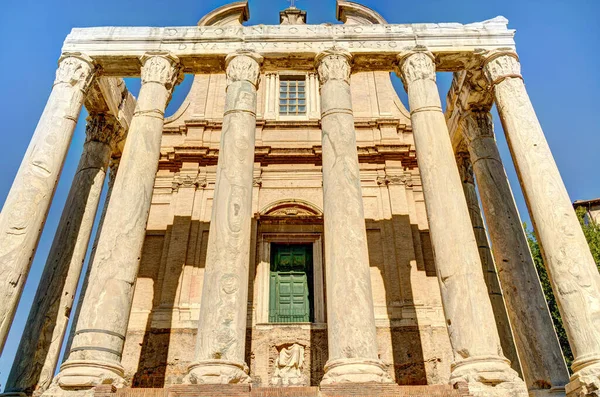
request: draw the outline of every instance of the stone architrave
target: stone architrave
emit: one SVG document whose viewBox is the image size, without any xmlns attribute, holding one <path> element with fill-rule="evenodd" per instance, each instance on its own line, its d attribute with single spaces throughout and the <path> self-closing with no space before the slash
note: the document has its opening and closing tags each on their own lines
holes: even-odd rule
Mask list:
<svg viewBox="0 0 600 397">
<path fill-rule="evenodd" d="M 351 55 L 344 50 L 332 49 L 320 54 L 315 60 L 321 86 L 322 141 L 325 257 L 326 271 L 327 300 L 328 346 L 329 355 L 322 384 L 362 382 L 391 382 L 378 355 L 367 242 L 356 140 L 350 87 Z"/>
<path fill-rule="evenodd" d="M 482 216 L 476 189 L 473 168 L 468 153 L 458 153 L 456 159 L 475 237 L 480 255 L 484 276 L 493 310 L 502 348 L 504 354 L 511 362 L 511 366 L 517 373 L 522 374 L 522 370 L 519 357 L 517 352 L 504 298 L 489 243 L 484 221 Z"/>
<path fill-rule="evenodd" d="M 85 97 L 95 74 L 95 66 L 90 58 L 79 53 L 64 53 L 60 59 L 53 88 L 2 210 L 0 214 L 0 354 L 3 349 L 37 246 L 72 137 Z"/>
<path fill-rule="evenodd" d="M 5 387 L 5 392 L 21 392 L 29 395 L 33 393 L 40 394 L 50 386 L 56 368 L 87 249 L 109 163 L 116 144 L 123 138 L 115 116 L 100 114 L 92 114 L 88 119 L 84 148 L 41 279 L 10 374 Z"/>
<path fill-rule="evenodd" d="M 493 312 L 483 274 L 482 266 L 463 191 L 436 84 L 435 60 L 432 54 L 419 48 L 399 56 L 398 72 L 408 93 L 415 142 L 437 271 L 446 321 L 455 360 L 451 366 L 451 384 L 466 382 L 472 395 L 480 397 L 501 396 L 528 396 L 526 387 L 503 354 Z"/>
<path fill-rule="evenodd" d="M 514 331 L 515 344 L 518 350 L 524 377 L 531 395 L 539 396 L 564 394 L 569 375 L 529 248 L 519 215 L 494 136 L 492 116 L 488 111 L 469 110 L 461 118 L 462 132 L 476 179 L 493 249 L 493 253 L 503 288 L 504 299 Z"/>
<path fill-rule="evenodd" d="M 262 57 L 248 51 L 239 51 L 229 55 L 226 59 L 227 87 L 225 108 L 217 170 L 217 174 L 210 227 L 199 321 L 195 360 L 190 366 L 185 382 L 227 384 L 249 382 L 248 367 L 244 361 L 245 355 L 251 222 L 257 99 L 257 93 Z"/>
<path fill-rule="evenodd" d="M 178 59 L 167 53 L 149 53 L 142 57 L 141 79 L 142 83 L 136 107 L 119 166 L 119 172 L 114 184 L 87 282 L 87 286 L 68 358 L 61 366 L 61 371 L 54 380 L 59 388 L 81 390 L 103 384 L 124 385 L 123 368 L 120 364 L 140 258 L 159 158 L 165 109 L 174 87 L 181 79 Z M 51 396 L 56 391 L 51 388 L 46 393 Z"/>
<path fill-rule="evenodd" d="M 483 71 L 493 89 L 494 96 L 520 182 L 542 250 L 554 292 L 575 359 L 572 365 L 573 374 L 566 388 L 569 397 L 597 396 L 600 390 L 600 276 L 578 221 L 567 192 L 526 90 L 520 71 L 520 65 L 517 55 L 512 52 L 494 52 L 486 54 Z"/>
</svg>

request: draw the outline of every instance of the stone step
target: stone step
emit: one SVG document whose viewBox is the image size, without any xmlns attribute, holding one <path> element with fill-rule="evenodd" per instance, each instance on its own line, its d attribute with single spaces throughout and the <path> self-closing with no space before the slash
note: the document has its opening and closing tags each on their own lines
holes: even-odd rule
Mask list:
<svg viewBox="0 0 600 397">
<path fill-rule="evenodd" d="M 320 387 L 321 397 L 421 397 L 425 396 L 432 397 L 464 397 L 469 396 L 468 388 L 464 385 L 456 389 L 449 385 L 433 385 L 411 386 L 402 386 L 395 384 L 363 383 L 365 384 L 348 384 L 326 385 Z"/>
<path fill-rule="evenodd" d="M 258 387 L 252 389 L 251 393 L 251 397 L 319 397 L 319 387 Z"/>
<path fill-rule="evenodd" d="M 365 383 L 363 384 L 350 384 L 326 385 L 319 387 L 257 387 L 253 388 L 249 385 L 175 385 L 164 388 L 128 388 L 116 389 L 110 386 L 100 386 L 95 389 L 94 397 L 466 397 L 470 395 L 466 385 L 461 385 L 456 389 L 449 385 L 402 386 L 393 384 Z"/>
</svg>

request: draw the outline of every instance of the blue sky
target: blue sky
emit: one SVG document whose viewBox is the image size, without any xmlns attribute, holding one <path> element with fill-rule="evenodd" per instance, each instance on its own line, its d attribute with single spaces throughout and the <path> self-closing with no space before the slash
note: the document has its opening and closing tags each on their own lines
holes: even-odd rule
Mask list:
<svg viewBox="0 0 600 397">
<path fill-rule="evenodd" d="M 600 14 L 600 0 L 424 0 L 414 1 L 382 0 L 361 0 L 364 4 L 376 10 L 392 23 L 443 22 L 475 22 L 503 15 L 510 20 L 509 26 L 517 30 L 516 41 L 526 85 L 572 200 L 600 197 L 600 176 L 598 164 L 600 141 L 600 126 L 598 106 L 600 87 L 600 25 L 597 19 Z M 0 93 L 0 129 L 3 149 L 0 159 L 0 205 L 4 202 L 50 91 L 63 40 L 73 27 L 103 26 L 162 26 L 195 25 L 204 14 L 228 2 L 223 0 L 105 0 L 101 1 L 45 0 L 2 0 L 0 7 L 0 74 L 3 78 Z M 52 239 L 82 150 L 85 112 L 82 113 L 49 216 L 0 365 L 0 383 L 3 387 L 8 375 Z M 289 4 L 284 0 L 250 0 L 250 24 L 278 24 L 278 11 Z M 297 6 L 308 11 L 308 22 L 316 24 L 335 21 L 335 0 L 297 0 Z M 528 221 L 526 209 L 497 117 L 496 129 L 501 150 L 522 217 Z M 192 80 L 188 76 L 175 92 L 167 114 L 172 114 L 183 100 Z M 450 74 L 438 74 L 438 84 L 444 102 L 451 80 Z M 137 95 L 139 79 L 128 79 L 129 88 Z M 397 78 L 395 86 L 405 104 L 407 99 Z"/>
</svg>

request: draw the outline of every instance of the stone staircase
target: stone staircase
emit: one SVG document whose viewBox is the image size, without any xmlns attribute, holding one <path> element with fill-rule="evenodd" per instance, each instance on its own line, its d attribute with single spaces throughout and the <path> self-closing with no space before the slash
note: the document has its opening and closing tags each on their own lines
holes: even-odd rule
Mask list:
<svg viewBox="0 0 600 397">
<path fill-rule="evenodd" d="M 98 386 L 95 390 L 94 397 L 426 397 L 465 397 L 470 396 L 467 385 L 460 385 L 456 390 L 449 385 L 401 386 L 394 384 L 342 384 L 317 387 L 290 387 L 286 388 L 260 387 L 253 388 L 249 385 L 175 385 L 164 388 L 130 388 L 116 389 L 111 386 Z"/>
</svg>

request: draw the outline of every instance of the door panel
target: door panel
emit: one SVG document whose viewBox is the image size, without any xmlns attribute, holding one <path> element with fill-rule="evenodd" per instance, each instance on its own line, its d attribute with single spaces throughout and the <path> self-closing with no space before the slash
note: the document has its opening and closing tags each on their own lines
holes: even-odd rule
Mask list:
<svg viewBox="0 0 600 397">
<path fill-rule="evenodd" d="M 288 245 L 272 244 L 272 259 L 271 264 L 269 318 L 269 322 L 308 322 L 312 320 L 312 245 Z"/>
</svg>

